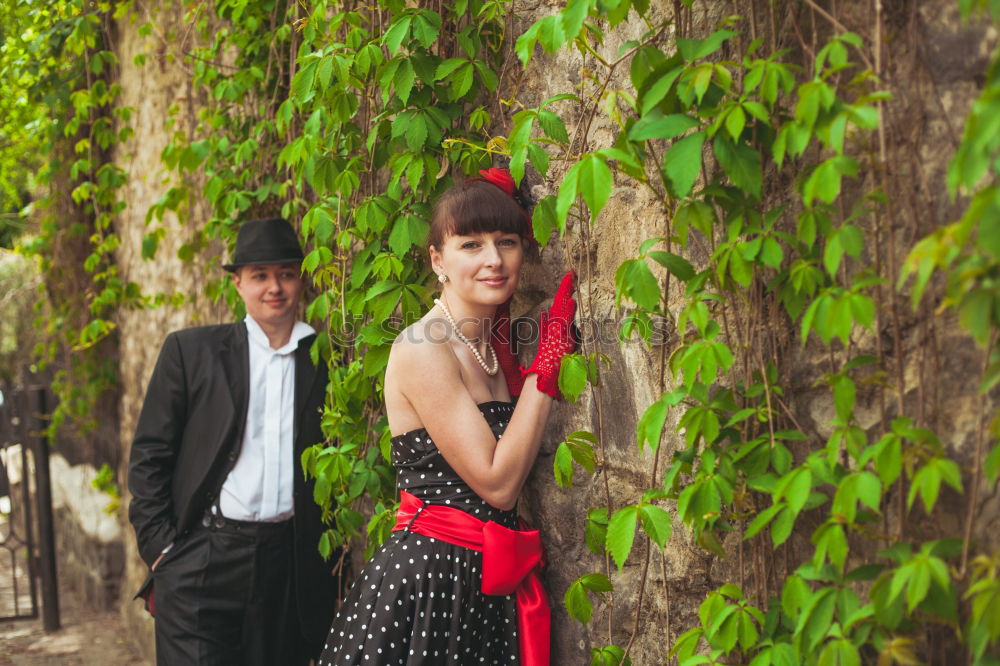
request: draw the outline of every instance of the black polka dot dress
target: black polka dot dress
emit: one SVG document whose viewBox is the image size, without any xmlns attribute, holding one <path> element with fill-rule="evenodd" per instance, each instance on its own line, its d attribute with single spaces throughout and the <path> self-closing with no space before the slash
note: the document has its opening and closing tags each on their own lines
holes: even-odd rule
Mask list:
<svg viewBox="0 0 1000 666">
<path fill-rule="evenodd" d="M 519 663 L 515 596 L 487 596 L 481 593 L 481 553 L 407 531 L 395 532 L 361 572 L 335 619 L 319 662 L 320 666 L 372 665 L 385 666 L 425 664 L 506 665 Z M 483 521 L 491 520 L 511 529 L 517 529 L 516 512 L 493 508 L 472 491 L 444 459 L 423 428 L 394 437 L 391 446 L 392 463 L 397 470 L 398 487 L 430 505 L 438 504 L 457 508 Z M 490 402 L 478 405 L 497 439 L 503 434 L 513 411 L 512 403 Z"/>
</svg>

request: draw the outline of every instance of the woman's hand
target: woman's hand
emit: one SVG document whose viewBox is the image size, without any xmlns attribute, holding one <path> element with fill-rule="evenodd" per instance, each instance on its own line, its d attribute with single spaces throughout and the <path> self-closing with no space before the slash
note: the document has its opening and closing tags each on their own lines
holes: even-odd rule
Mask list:
<svg viewBox="0 0 1000 666">
<path fill-rule="evenodd" d="M 576 274 L 573 270 L 566 272 L 555 295 L 552 305 L 547 312 L 543 312 L 540 318 L 540 336 L 538 350 L 532 365 L 527 369 L 521 369 L 525 377 L 531 374 L 536 374 L 536 384 L 539 390 L 557 400 L 562 397 L 558 387 L 558 379 L 560 366 L 563 356 L 574 351 L 577 345 L 573 335 L 572 324 L 576 310 L 576 303 L 572 296 Z"/>
</svg>

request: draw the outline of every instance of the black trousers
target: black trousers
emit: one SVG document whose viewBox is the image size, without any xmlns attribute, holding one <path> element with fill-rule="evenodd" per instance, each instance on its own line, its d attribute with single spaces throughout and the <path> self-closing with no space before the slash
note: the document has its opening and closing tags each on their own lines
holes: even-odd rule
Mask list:
<svg viewBox="0 0 1000 666">
<path fill-rule="evenodd" d="M 171 548 L 153 573 L 156 603 L 155 625 L 157 666 L 306 666 L 315 655 L 309 654 L 299 628 L 294 582 L 291 522 L 251 524 L 220 520 L 197 528 Z"/>
</svg>

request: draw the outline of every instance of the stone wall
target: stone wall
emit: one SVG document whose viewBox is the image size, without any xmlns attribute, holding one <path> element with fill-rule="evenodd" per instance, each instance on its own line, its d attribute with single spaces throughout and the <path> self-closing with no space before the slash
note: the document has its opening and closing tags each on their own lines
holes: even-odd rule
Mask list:
<svg viewBox="0 0 1000 666">
<path fill-rule="evenodd" d="M 112 610 L 119 607 L 122 591 L 121 587 L 125 570 L 125 545 L 123 525 L 115 513 L 115 502 L 109 495 L 94 488 L 92 483 L 97 477 L 97 470 L 87 464 L 71 465 L 60 455 L 51 455 L 50 468 L 56 541 L 58 576 L 81 602 L 98 611 Z"/>
<path fill-rule="evenodd" d="M 549 557 L 547 581 L 554 603 L 554 653 L 559 664 L 588 664 L 590 646 L 629 642 L 642 567 L 631 564 L 617 577 L 613 611 L 599 604 L 595 621 L 585 628 L 569 619 L 560 603 L 567 585 L 583 573 L 604 570 L 604 560 L 589 553 L 583 541 L 586 508 L 635 502 L 641 490 L 658 484 L 670 455 L 682 442 L 669 425 L 658 455 L 636 449 L 634 428 L 643 409 L 670 386 L 670 372 L 663 367 L 677 340 L 649 348 L 637 343 L 619 344 L 612 334 L 587 343 L 609 357 L 598 391 L 589 391 L 575 404 L 560 403 L 554 410 L 539 459 L 525 491 L 521 509 L 542 527 Z M 121 445 L 125 454 L 161 339 L 168 331 L 198 322 L 210 323 L 226 319 L 228 314 L 199 295 L 206 280 L 213 277 L 212 248 L 191 265 L 176 259 L 176 250 L 208 214 L 196 197 L 179 218 L 168 215 L 162 223 L 168 232 L 153 263 L 139 258 L 147 210 L 169 187 L 158 157 L 166 139 L 165 123 L 171 104 L 184 108 L 173 131 L 189 131 L 199 102 L 180 59 L 177 35 L 184 35 L 181 2 L 136 4 L 141 20 L 119 22 L 122 104 L 134 107 L 135 136 L 115 157 L 130 175 L 125 194 L 129 207 L 117 224 L 123 243 L 119 256 L 124 277 L 140 283 L 146 292 L 181 290 L 192 299 L 182 307 L 123 313 L 119 319 L 122 388 Z M 898 262 L 915 239 L 955 217 L 958 206 L 947 198 L 943 177 L 996 36 L 959 21 L 954 0 L 930 0 L 913 7 L 891 6 L 886 16 L 886 87 L 894 96 L 888 108 L 892 195 L 901 203 L 891 224 L 897 236 L 895 256 L 866 247 L 866 262 Z M 852 341 L 855 353 L 876 348 L 880 341 L 892 350 L 894 335 L 899 335 L 903 378 L 902 398 L 908 412 L 917 413 L 970 465 L 981 415 L 996 405 L 995 395 L 983 400 L 974 393 L 982 355 L 952 322 L 934 318 L 930 307 L 909 313 L 904 302 L 898 331 L 887 316 L 880 318 L 878 330 Z M 563 271 L 574 266 L 580 274 L 580 316 L 594 322 L 616 321 L 613 272 L 648 237 L 664 235 L 665 213 L 642 192 L 619 185 L 598 223 L 544 249 L 540 260 L 528 264 L 513 314 L 534 312 L 547 303 Z M 652 553 L 641 622 L 657 628 L 641 635 L 631 651 L 634 664 L 664 663 L 673 638 L 696 623 L 696 611 L 706 592 L 724 582 L 761 583 L 780 575 L 788 555 L 726 542 L 727 560 L 708 555 L 678 527 L 663 553 Z M 788 411 L 808 430 L 824 436 L 833 410 L 828 390 L 816 383 L 829 368 L 825 350 L 797 346 L 790 323 L 775 315 L 766 325 L 780 329 Z M 574 91 L 586 62 L 569 50 L 553 58 L 538 53 L 528 69 L 508 82 L 520 102 L 530 107 L 557 93 Z M 587 429 L 603 437 L 609 481 L 580 477 L 569 491 L 552 483 L 552 455 L 564 434 Z M 120 599 L 132 634 L 151 655 L 150 620 L 130 598 L 145 574 L 130 529 L 125 530 L 125 579 Z M 994 525 L 999 508 L 996 494 L 982 494 L 976 536 L 990 546 L 1000 545 Z M 894 403 L 879 405 L 872 394 L 859 396 L 865 427 L 876 428 L 898 410 Z M 556 11 L 557 3 L 518 4 L 518 26 Z M 615 31 L 601 50 L 610 55 L 644 28 L 626 25 Z M 615 129 L 597 120 L 588 138 L 592 147 L 609 145 Z M 701 36 L 713 30 L 721 16 L 694 16 L 694 31 Z M 850 28 L 863 31 L 872 19 L 862 10 L 846 19 Z M 137 27 L 152 12 L 159 32 L 141 38 Z M 792 41 L 786 17 L 778 17 L 777 45 Z M 943 501 L 961 516 L 965 500 L 946 493 Z M 707 251 L 693 246 L 688 258 L 697 266 L 707 260 Z M 749 11 L 747 2 L 724 6 L 727 14 Z M 642 562 L 646 555 L 639 540 L 630 562 Z M 131 64 L 138 53 L 152 54 L 145 67 Z M 537 195 L 547 194 L 557 179 L 536 185 Z M 795 537 L 788 547 L 793 550 L 809 539 L 807 533 Z M 791 184 L 772 182 L 769 189 L 786 190 Z M 613 83 L 627 88 L 627 71 Z M 756 11 L 766 12 L 767 3 L 756 1 Z M 571 134 L 576 117 L 567 118 Z M 855 186 L 871 188 L 870 179 Z"/>
<path fill-rule="evenodd" d="M 639 539 L 624 572 L 611 577 L 616 586 L 611 607 L 596 603 L 594 620 L 585 627 L 569 618 L 561 602 L 566 586 L 585 573 L 605 570 L 605 561 L 588 550 L 582 539 L 587 508 L 635 504 L 644 489 L 659 486 L 672 452 L 686 447 L 674 428 L 680 413 L 670 414 L 658 457 L 636 447 L 635 427 L 641 412 L 665 390 L 672 390 L 669 370 L 663 367 L 678 341 L 668 338 L 666 345 L 649 347 L 603 339 L 585 351 L 600 351 L 610 359 L 599 390 L 586 392 L 577 404 L 559 404 L 550 421 L 539 460 L 525 491 L 527 511 L 542 528 L 549 558 L 547 581 L 555 608 L 553 653 L 566 664 L 588 664 L 589 648 L 613 643 L 624 646 L 632 635 L 645 551 Z M 963 207 L 946 196 L 945 174 L 996 39 L 995 30 L 961 22 L 955 1 L 937 0 L 911 7 L 885 5 L 885 87 L 893 96 L 886 113 L 889 196 L 897 201 L 894 220 L 895 254 L 867 245 L 862 261 L 868 265 L 899 264 L 912 244 L 938 226 L 956 219 Z M 890 368 L 902 364 L 904 410 L 935 430 L 968 471 L 973 464 L 976 437 L 984 417 L 1000 405 L 1000 395 L 978 396 L 975 385 L 982 371 L 983 355 L 953 319 L 933 315 L 933 305 L 911 312 L 906 294 L 899 294 L 901 359 L 892 354 L 894 326 L 886 311 L 880 316 L 878 332 L 864 334 L 852 341 L 852 354 L 875 353 L 880 335 Z M 796 550 L 809 546 L 809 528 L 795 534 L 783 551 L 726 540 L 727 558 L 717 558 L 695 544 L 677 520 L 665 551 L 651 553 L 640 624 L 644 626 L 630 652 L 634 664 L 666 663 L 668 650 L 681 632 L 698 625 L 697 610 L 708 591 L 730 581 L 759 592 L 788 572 Z M 528 266 L 526 295 L 514 303 L 513 312 L 534 311 L 554 289 L 562 272 L 571 265 L 580 272 L 579 317 L 614 317 L 614 271 L 623 260 L 634 257 L 642 240 L 665 235 L 666 213 L 640 191 L 618 186 L 588 240 L 581 231 L 543 252 L 541 266 Z M 778 309 L 762 319 L 784 342 L 782 372 L 788 410 L 809 433 L 827 440 L 834 411 L 831 392 L 822 381 L 831 359 L 819 344 L 800 348 L 794 327 Z M 547 56 L 538 49 L 518 88 L 517 100 L 529 108 L 558 93 L 578 91 L 581 67 L 598 67 L 573 51 Z M 603 436 L 609 482 L 579 474 L 572 490 L 561 489 L 552 482 L 554 448 L 566 433 L 585 429 Z M 861 389 L 858 400 L 859 421 L 873 433 L 900 411 L 891 396 L 884 410 L 879 406 L 874 382 Z M 1000 544 L 994 525 L 1000 497 L 993 491 L 981 493 L 973 537 L 988 550 Z M 866 34 L 873 23 L 868 4 L 858 4 L 843 18 L 848 28 Z M 617 129 L 602 123 L 599 113 L 589 136 L 591 150 L 608 146 Z M 965 516 L 967 499 L 945 489 L 942 494 L 942 515 Z M 626 26 L 599 49 L 610 60 L 636 32 Z M 694 15 L 694 35 L 703 36 L 717 28 L 722 15 Z M 771 204 L 779 204 L 793 183 L 769 182 L 765 172 L 765 194 Z M 543 2 L 526 11 L 525 22 L 556 12 L 561 3 Z M 794 47 L 796 40 L 786 15 L 776 37 L 777 46 Z M 698 268 L 708 259 L 708 250 L 691 245 L 686 256 Z M 861 181 L 845 186 L 857 192 L 875 188 L 875 174 L 862 174 Z M 712 11 L 748 15 L 750 2 L 713 7 Z M 941 530 L 928 520 L 912 538 L 934 538 Z M 871 239 L 877 220 L 864 218 L 857 222 Z M 628 72 L 623 72 L 610 84 L 628 89 Z M 820 38 L 832 28 L 818 17 Z M 835 361 L 844 363 L 848 357 L 838 351 Z M 566 121 L 572 137 L 576 118 Z M 767 12 L 766 4 L 757 2 L 756 11 Z M 884 289 L 884 300 L 889 303 L 891 288 Z M 555 166 L 555 183 L 562 175 Z"/>
</svg>

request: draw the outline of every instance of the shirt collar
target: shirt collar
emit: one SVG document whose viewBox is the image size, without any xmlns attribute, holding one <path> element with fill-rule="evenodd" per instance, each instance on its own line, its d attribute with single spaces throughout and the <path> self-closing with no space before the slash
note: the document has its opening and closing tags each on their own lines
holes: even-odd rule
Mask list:
<svg viewBox="0 0 1000 666">
<path fill-rule="evenodd" d="M 282 347 L 277 349 L 272 349 L 266 334 L 257 322 L 248 313 L 244 319 L 248 332 L 248 337 L 253 343 L 269 352 L 282 355 L 286 355 L 294 351 L 297 347 L 300 340 L 315 333 L 315 329 L 304 322 L 298 320 L 294 325 L 288 343 Z"/>
</svg>

